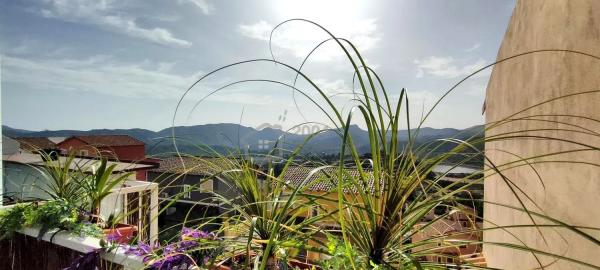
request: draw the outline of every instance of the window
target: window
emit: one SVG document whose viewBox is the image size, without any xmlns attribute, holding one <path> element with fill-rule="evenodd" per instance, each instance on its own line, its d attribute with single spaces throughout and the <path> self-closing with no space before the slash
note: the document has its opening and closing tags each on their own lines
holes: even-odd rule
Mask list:
<svg viewBox="0 0 600 270">
<path fill-rule="evenodd" d="M 190 199 L 191 197 L 191 186 L 186 184 L 187 185 L 183 185 L 183 198 L 186 199 Z"/>
<path fill-rule="evenodd" d="M 79 155 L 82 156 L 87 156 L 89 155 L 89 151 L 84 149 L 83 149 L 79 151 Z"/>
</svg>

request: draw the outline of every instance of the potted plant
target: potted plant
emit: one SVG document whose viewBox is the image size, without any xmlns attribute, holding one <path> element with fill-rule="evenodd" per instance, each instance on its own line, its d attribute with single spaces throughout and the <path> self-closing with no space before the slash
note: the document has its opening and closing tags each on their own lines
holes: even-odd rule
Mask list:
<svg viewBox="0 0 600 270">
<path fill-rule="evenodd" d="M 102 200 L 112 193 L 112 189 L 122 184 L 133 173 L 126 173 L 114 176 L 115 164 L 108 165 L 108 159 L 102 158 L 99 163 L 91 165 L 92 174 L 82 180 L 80 184 L 84 194 L 89 201 L 89 206 L 90 220 L 100 226 L 109 240 L 122 244 L 126 243 L 134 237 L 137 230 L 137 226 L 120 223 L 122 216 L 111 214 L 107 220 L 103 220 L 100 214 Z"/>
<path fill-rule="evenodd" d="M 114 243 L 125 244 L 130 242 L 136 235 L 138 229 L 137 226 L 121 223 L 123 215 L 117 215 L 111 214 L 105 222 L 101 226 L 103 233 L 109 241 Z"/>
</svg>

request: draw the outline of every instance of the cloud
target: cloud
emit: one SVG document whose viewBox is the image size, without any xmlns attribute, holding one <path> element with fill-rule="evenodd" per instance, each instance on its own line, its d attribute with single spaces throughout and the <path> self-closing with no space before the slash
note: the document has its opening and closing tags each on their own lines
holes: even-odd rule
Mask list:
<svg viewBox="0 0 600 270">
<path fill-rule="evenodd" d="M 325 79 L 316 79 L 312 81 L 323 91 L 329 96 L 344 93 L 349 93 L 353 92 L 351 90 L 342 79 L 338 79 L 333 81 Z M 345 96 L 348 97 L 348 95 Z"/>
<path fill-rule="evenodd" d="M 420 78 L 425 76 L 425 74 L 448 79 L 466 76 L 479 69 L 485 66 L 486 62 L 482 58 L 473 63 L 465 63 L 462 65 L 458 63 L 453 57 L 441 57 L 431 56 L 424 59 L 417 59 L 413 61 L 417 66 L 417 72 L 416 77 Z M 481 75 L 490 74 L 485 72 Z"/>
<path fill-rule="evenodd" d="M 432 92 L 426 91 L 411 91 L 407 93 L 409 101 L 412 105 L 420 107 L 425 106 L 425 107 L 433 105 L 437 100 L 437 97 Z"/>
<path fill-rule="evenodd" d="M 30 59 L 7 56 L 2 56 L 2 77 L 4 82 L 16 84 L 31 89 L 47 91 L 62 91 L 93 92 L 107 95 L 151 99 L 179 99 L 183 93 L 204 72 L 200 72 L 185 76 L 168 73 L 175 63 L 155 63 L 147 61 L 137 64 L 125 63 L 114 60 L 112 56 L 102 55 L 96 55 L 83 59 Z M 274 102 L 271 96 L 237 91 L 224 91 L 210 97 L 209 100 L 233 103 L 255 104 L 264 105 Z M 195 100 L 222 85 L 222 82 L 208 82 L 195 88 L 185 100 Z"/>
<path fill-rule="evenodd" d="M 207 101 L 218 101 L 223 102 L 247 104 L 258 105 L 273 105 L 275 102 L 272 96 L 268 95 L 258 95 L 250 93 L 236 92 L 230 92 L 228 93 L 222 92 L 217 95 L 213 95 L 208 98 L 207 97 Z"/>
<path fill-rule="evenodd" d="M 481 46 L 481 44 L 480 43 L 476 43 L 470 47 L 466 49 L 465 48 L 465 52 L 471 52 L 476 50 L 480 48 Z"/>
<path fill-rule="evenodd" d="M 464 93 L 470 96 L 479 97 L 485 96 L 485 92 L 487 88 L 487 80 L 479 80 L 481 81 L 471 82 L 467 83 L 466 87 L 466 91 Z M 462 90 L 458 90 L 459 92 Z"/>
<path fill-rule="evenodd" d="M 204 14 L 207 15 L 211 14 L 215 7 L 206 0 L 178 0 L 178 4 L 189 3 L 193 5 L 194 5 L 200 9 L 201 9 Z"/>
<path fill-rule="evenodd" d="M 317 45 L 322 41 L 329 38 L 323 31 L 308 23 L 297 22 L 293 22 L 289 24 L 277 29 L 273 36 L 273 45 L 276 47 L 292 53 L 296 57 L 303 58 Z M 328 28 L 337 37 L 349 39 L 362 53 L 375 47 L 382 38 L 375 19 L 366 19 L 353 21 L 346 23 L 335 24 Z M 271 33 L 275 25 L 269 23 L 266 21 L 262 20 L 255 23 L 249 24 L 240 24 L 239 29 L 240 33 L 247 37 L 259 40 L 268 41 Z M 342 56 L 343 53 L 337 44 L 330 42 L 320 47 L 318 51 L 310 58 L 319 61 L 328 61 L 337 56 Z"/>
<path fill-rule="evenodd" d="M 421 120 L 425 113 L 438 101 L 439 97 L 430 91 L 424 90 L 418 91 L 407 91 L 407 95 L 409 102 L 409 108 L 411 120 L 414 124 Z M 399 94 L 393 94 L 389 96 L 389 97 L 392 102 L 393 103 L 397 102 L 400 96 Z M 404 110 L 400 113 L 404 114 Z"/>
<path fill-rule="evenodd" d="M 114 62 L 107 56 L 98 55 L 83 59 L 29 59 L 4 56 L 2 64 L 4 81 L 27 86 L 32 89 L 51 91 L 85 91 L 117 96 L 130 97 L 171 98 L 181 95 L 184 88 L 189 85 L 191 78 L 169 74 L 156 70 L 147 69 L 139 65 Z"/>
<path fill-rule="evenodd" d="M 105 30 L 138 38 L 165 45 L 187 48 L 193 44 L 189 41 L 177 38 L 168 30 L 160 27 L 150 28 L 146 28 L 139 26 L 136 22 L 136 18 L 122 12 L 114 10 L 114 4 L 119 3 L 112 0 L 99 1 L 91 0 L 43 0 L 44 6 L 39 12 L 45 17 L 50 18 L 54 18 L 70 22 L 83 23 L 97 26 Z"/>
<path fill-rule="evenodd" d="M 246 36 L 251 38 L 263 40 L 269 40 L 269 37 L 270 33 L 274 26 L 270 24 L 263 20 L 260 21 L 254 24 L 246 25 L 243 24 L 239 26 L 241 33 Z"/>
</svg>

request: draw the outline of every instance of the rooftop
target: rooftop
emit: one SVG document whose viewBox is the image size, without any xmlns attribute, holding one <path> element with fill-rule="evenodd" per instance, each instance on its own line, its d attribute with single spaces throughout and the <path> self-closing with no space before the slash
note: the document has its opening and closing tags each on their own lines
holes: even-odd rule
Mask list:
<svg viewBox="0 0 600 270">
<path fill-rule="evenodd" d="M 223 170 L 226 168 L 231 168 L 235 164 L 233 160 L 225 158 L 209 158 L 191 157 L 187 156 L 179 157 L 178 156 L 162 159 L 159 164 L 159 167 L 151 170 L 152 172 L 195 175 L 201 175 L 205 176 L 214 174 Z"/>
<path fill-rule="evenodd" d="M 309 178 L 306 182 L 306 189 L 310 191 L 321 191 L 325 192 L 335 190 L 335 183 L 329 180 L 331 175 L 336 175 L 338 168 L 336 167 L 328 167 L 320 169 L 316 171 L 318 167 L 298 166 L 289 166 L 283 179 L 293 187 L 296 187 L 302 184 L 307 177 Z M 372 170 L 364 170 L 367 175 L 367 180 L 370 191 L 374 190 L 373 184 L 374 182 Z M 346 174 L 351 176 L 355 179 L 358 179 L 359 175 L 359 170 L 352 168 L 345 168 Z"/>
<path fill-rule="evenodd" d="M 145 145 L 145 143 L 135 138 L 128 135 L 76 135 L 78 136 L 73 136 L 66 139 L 59 144 L 59 145 L 71 139 L 75 138 L 80 140 L 90 145 L 98 147 L 107 146 L 122 146 L 141 145 Z"/>
<path fill-rule="evenodd" d="M 13 139 L 17 140 L 21 145 L 21 148 L 26 150 L 31 151 L 42 149 L 57 149 L 57 145 L 46 137 L 18 137 Z"/>
<path fill-rule="evenodd" d="M 15 154 L 3 155 L 3 161 L 16 163 L 37 166 L 44 166 L 45 162 L 40 155 L 36 154 L 24 153 L 19 153 Z M 154 165 L 112 161 L 108 161 L 108 166 L 115 164 L 116 166 L 114 170 L 116 172 L 122 172 L 133 171 L 150 168 L 154 167 Z M 99 160 L 96 159 L 75 157 L 70 167 L 70 168 L 74 170 L 82 168 L 86 170 L 91 171 L 91 165 Z M 67 157 L 63 156 L 59 156 L 57 161 L 63 165 Z"/>
</svg>

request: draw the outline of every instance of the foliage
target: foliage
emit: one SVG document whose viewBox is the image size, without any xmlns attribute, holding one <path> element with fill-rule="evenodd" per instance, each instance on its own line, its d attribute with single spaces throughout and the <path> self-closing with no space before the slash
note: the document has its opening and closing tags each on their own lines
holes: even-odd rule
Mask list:
<svg viewBox="0 0 600 270">
<path fill-rule="evenodd" d="M 58 228 L 58 229 L 67 230 L 76 234 L 98 237 L 102 235 L 101 230 L 97 226 L 86 221 L 84 214 L 78 207 L 63 199 L 54 200 L 45 202 L 36 207 L 29 207 L 25 214 L 25 226 L 41 226 L 40 232 L 40 236 L 48 230 Z"/>
<path fill-rule="evenodd" d="M 148 265 L 148 269 L 164 270 L 177 269 L 186 269 L 192 265 L 208 267 L 214 265 L 216 259 L 223 249 L 220 243 L 220 239 L 213 233 L 209 233 L 199 230 L 187 228 L 182 228 L 180 240 L 161 247 L 158 243 L 152 244 L 138 243 L 138 245 L 128 247 L 125 253 L 143 257 L 144 263 Z"/>
<path fill-rule="evenodd" d="M 381 78 L 366 62 L 352 42 L 334 35 L 317 23 L 301 19 L 284 21 L 273 29 L 292 22 L 304 22 L 321 30 L 330 37 L 314 48 L 298 68 L 274 59 L 253 59 L 231 64 L 205 74 L 187 90 L 180 100 L 178 107 L 196 84 L 220 71 L 236 66 L 257 63 L 273 63 L 296 74 L 293 84 L 267 79 L 240 80 L 216 89 L 198 102 L 194 107 L 211 95 L 233 85 L 250 82 L 259 82 L 279 85 L 303 95 L 320 110 L 339 137 L 340 150 L 335 156 L 335 162 L 320 164 L 298 185 L 293 186 L 284 181 L 287 169 L 298 159 L 303 147 L 316 135 L 307 137 L 303 144 L 286 154 L 278 171 L 272 162 L 266 168 L 259 168 L 240 148 L 238 153 L 230 153 L 230 166 L 214 171 L 203 181 L 214 180 L 226 186 L 231 195 L 214 192 L 205 202 L 218 205 L 223 212 L 218 217 L 203 217 L 201 226 L 223 222 L 223 226 L 215 234 L 185 227 L 176 241 L 169 243 L 142 243 L 128 248 L 127 253 L 143 257 L 150 269 L 168 269 L 195 265 L 210 267 L 218 260 L 244 258 L 240 269 L 280 268 L 301 249 L 318 252 L 331 257 L 320 264 L 327 269 L 405 269 L 486 268 L 461 261 L 459 256 L 445 255 L 455 263 L 436 263 L 426 258 L 440 254 L 440 250 L 448 248 L 457 249 L 466 244 L 489 244 L 530 252 L 544 269 L 540 255 L 556 260 L 563 260 L 596 269 L 600 268 L 563 255 L 532 248 L 516 237 L 515 243 L 488 243 L 478 238 L 455 238 L 461 234 L 431 235 L 419 240 L 415 236 L 432 227 L 437 222 L 459 215 L 467 217 L 464 233 L 476 237 L 486 230 L 506 230 L 513 226 L 538 230 L 543 227 L 557 228 L 580 236 L 600 247 L 600 239 L 590 234 L 600 229 L 573 226 L 536 211 L 535 202 L 502 172 L 507 169 L 523 165 L 533 168 L 539 157 L 520 157 L 518 161 L 507 164 L 494 164 L 484 153 L 484 144 L 491 141 L 529 139 L 574 143 L 562 137 L 521 135 L 537 130 L 519 130 L 484 138 L 483 132 L 514 120 L 512 115 L 473 134 L 432 141 L 418 140 L 423 124 L 438 104 L 464 81 L 492 65 L 533 53 L 546 52 L 572 53 L 600 59 L 588 54 L 566 50 L 542 50 L 527 52 L 501 59 L 469 75 L 450 88 L 417 123 L 411 122 L 408 92 L 404 90 L 392 92 L 387 90 Z M 74 163 L 74 155 L 61 159 L 46 158 L 46 165 L 41 171 L 50 182 L 44 191 L 54 200 L 39 204 L 23 204 L 0 212 L 0 237 L 7 237 L 24 226 L 42 226 L 42 232 L 55 227 L 88 235 L 100 234 L 99 227 L 82 219 L 81 205 L 87 207 L 95 214 L 99 213 L 100 202 L 128 176 L 111 177 L 115 167 L 103 159 L 92 175 L 86 175 L 78 164 Z M 333 102 L 333 97 L 301 70 L 309 58 L 324 43 L 333 43 L 348 58 L 353 76 L 352 99 L 354 109 L 347 112 Z M 500 175 L 519 205 L 511 206 L 470 197 L 470 188 L 483 183 L 484 176 Z M 531 218 L 531 223 L 503 226 L 492 224 L 483 229 L 477 222 L 486 220 L 477 211 L 486 203 L 519 211 Z M 448 162 L 454 166 L 477 164 L 486 166 L 476 172 L 460 176 L 460 180 L 452 183 L 443 183 L 450 172 L 435 175 L 432 168 Z M 363 156 L 349 129 L 359 121 L 367 127 L 369 153 Z M 320 180 L 331 185 L 333 191 L 316 194 L 307 192 L 310 176 L 330 168 Z M 295 86 L 298 78 L 305 81 L 318 96 L 314 99 Z M 275 158 L 274 151 L 282 152 L 282 138 L 264 158 Z M 314 206 L 329 211 L 316 215 L 306 215 Z M 399 143 L 401 127 L 409 131 L 405 142 Z M 580 126 L 552 120 L 558 126 L 563 125 L 586 130 Z M 578 145 L 588 151 L 599 151 L 598 147 Z M 335 202 L 336 209 L 326 209 L 323 204 Z M 545 153 L 546 158 L 569 152 Z M 358 174 L 349 174 L 349 166 L 354 166 Z M 340 240 L 330 236 L 333 232 L 342 234 Z M 544 101 L 520 112 L 529 110 L 550 101 Z M 321 243 L 321 235 L 328 235 L 327 243 Z M 335 230 L 322 223 L 335 223 Z M 535 120 L 520 117 L 519 121 Z M 96 253 L 83 261 L 97 257 Z M 593 160 L 588 165 L 598 166 Z"/>
<path fill-rule="evenodd" d="M 361 258 L 354 250 L 350 250 L 350 256 L 346 256 L 346 249 L 343 242 L 341 242 L 337 239 L 331 235 L 327 235 L 328 242 L 327 243 L 328 258 L 320 262 L 320 264 L 324 269 L 333 270 L 341 269 L 340 270 L 348 269 L 352 269 L 352 265 L 359 265 L 364 258 Z M 354 262 L 349 261 L 354 259 Z"/>
<path fill-rule="evenodd" d="M 74 204 L 81 204 L 82 192 L 82 188 L 79 182 L 86 176 L 80 165 L 75 160 L 75 153 L 71 153 L 65 157 L 57 157 L 56 153 L 52 153 L 48 154 L 42 151 L 40 153 L 44 161 L 44 165 L 40 168 L 35 167 L 47 181 L 46 186 L 42 187 L 42 191 L 48 195 L 53 199 L 62 199 Z"/>
<path fill-rule="evenodd" d="M 23 228 L 25 217 L 25 213 L 29 206 L 28 202 L 25 204 L 17 204 L 10 208 L 0 210 L 0 240 L 11 237 L 14 232 L 19 230 Z"/>
<path fill-rule="evenodd" d="M 221 229 L 228 230 L 235 228 L 239 236 L 238 241 L 233 242 L 232 249 L 237 249 L 245 251 L 247 260 L 246 267 L 250 266 L 251 251 L 255 252 L 261 256 L 263 265 L 270 261 L 276 264 L 286 260 L 294 248 L 309 248 L 305 245 L 316 230 L 310 230 L 313 224 L 322 217 L 300 218 L 301 214 L 306 213 L 314 204 L 302 200 L 296 195 L 300 193 L 300 187 L 290 187 L 282 180 L 285 173 L 285 167 L 278 176 L 272 167 L 265 172 L 259 169 L 249 160 L 239 159 L 234 165 L 234 169 L 220 172 L 214 177 L 226 185 L 234 194 L 234 198 L 227 198 L 219 194 L 214 194 L 217 200 L 231 209 L 225 213 L 230 217 L 224 217 L 228 226 Z M 285 166 L 289 165 L 295 155 L 292 155 Z"/>
<path fill-rule="evenodd" d="M 35 203 L 20 204 L 4 210 L 0 214 L 0 234 L 3 238 L 11 236 L 14 232 L 26 227 L 40 227 L 39 237 L 41 237 L 49 230 L 53 229 L 66 230 L 77 235 L 84 236 L 100 237 L 102 233 L 101 229 L 94 224 L 90 223 L 85 220 L 82 212 L 78 207 L 63 199 L 57 199 L 51 201 Z"/>
<path fill-rule="evenodd" d="M 83 193 L 89 200 L 90 213 L 93 215 L 99 215 L 100 211 L 101 202 L 104 198 L 112 193 L 112 189 L 124 182 L 132 173 L 121 174 L 113 178 L 114 171 L 117 164 L 107 165 L 108 162 L 106 158 L 102 158 L 98 164 L 96 163 L 91 165 L 92 170 L 92 174 L 86 177 L 80 178 L 79 185 L 83 191 Z"/>
<path fill-rule="evenodd" d="M 251 251 L 256 252 L 253 262 L 255 269 L 278 268 L 272 263 L 280 251 L 301 248 L 334 256 L 323 265 L 353 269 L 412 269 L 460 267 L 486 268 L 463 261 L 456 255 L 446 255 L 455 263 L 440 263 L 429 261 L 426 257 L 439 255 L 439 250 L 447 248 L 457 249 L 466 244 L 480 245 L 486 242 L 477 237 L 485 230 L 507 230 L 510 226 L 491 225 L 485 229 L 476 223 L 486 219 L 471 208 L 489 202 L 469 196 L 472 186 L 483 184 L 483 176 L 500 175 L 520 207 L 498 205 L 520 211 L 530 217 L 531 224 L 519 224 L 514 226 L 536 229 L 541 235 L 539 221 L 572 232 L 600 246 L 600 240 L 577 227 L 569 225 L 527 207 L 535 203 L 502 171 L 517 166 L 533 166 L 537 157 L 524 157 L 510 164 L 494 164 L 483 151 L 485 142 L 503 140 L 526 139 L 521 130 L 486 138 L 483 132 L 514 120 L 509 117 L 475 133 L 430 141 L 418 139 L 423 124 L 439 103 L 463 82 L 483 70 L 496 64 L 530 54 L 542 52 L 567 52 L 600 59 L 589 54 L 566 50 L 542 50 L 527 52 L 501 59 L 470 74 L 451 87 L 417 123 L 411 123 L 408 92 L 404 90 L 392 92 L 386 89 L 381 78 L 365 62 L 357 48 L 348 40 L 336 36 L 318 24 L 304 19 L 292 19 L 279 24 L 273 29 L 272 34 L 282 25 L 294 22 L 306 23 L 320 30 L 330 37 L 314 47 L 298 68 L 274 59 L 253 59 L 230 64 L 207 73 L 186 90 L 179 102 L 177 109 L 194 87 L 209 77 L 229 68 L 260 63 L 274 63 L 276 67 L 293 72 L 296 76 L 292 84 L 270 79 L 244 79 L 229 83 L 210 92 L 195 104 L 194 109 L 208 97 L 234 85 L 257 82 L 281 86 L 301 95 L 318 108 L 330 122 L 322 125 L 331 127 L 339 134 L 340 151 L 334 164 L 336 169 L 321 180 L 332 184 L 337 208 L 314 218 L 299 219 L 300 213 L 308 208 L 332 201 L 327 193 L 318 195 L 305 193 L 306 180 L 298 186 L 289 187 L 283 181 L 286 169 L 296 158 L 294 154 L 286 156 L 282 172 L 276 175 L 270 168 L 259 170 L 240 153 L 237 165 L 213 174 L 211 178 L 226 183 L 235 194 L 235 198 L 227 198 L 221 194 L 213 194 L 219 202 L 228 206 L 230 210 L 220 216 L 230 225 L 221 231 L 233 230 L 239 232 L 239 236 L 228 239 L 234 254 L 245 247 L 246 263 L 244 268 L 250 268 Z M 332 96 L 302 71 L 302 67 L 316 50 L 325 43 L 334 43 L 346 57 L 354 74 L 352 92 L 344 93 L 352 96 L 352 110 L 346 112 L 334 103 Z M 466 227 L 457 235 L 433 235 L 417 240 L 414 236 L 430 228 L 438 221 L 447 220 L 456 215 L 467 216 Z M 486 160 L 485 166 L 453 183 L 443 183 L 448 173 L 433 174 L 432 170 L 438 165 L 448 163 L 458 167 L 467 164 L 480 164 Z M 599 267 L 558 254 L 534 249 L 517 239 L 517 243 L 486 243 L 530 252 L 536 259 L 541 255 L 599 269 Z M 353 140 L 350 128 L 358 119 L 367 127 L 370 152 L 364 156 Z M 335 221 L 342 234 L 341 243 L 329 242 L 332 246 L 324 246 L 316 236 L 331 232 L 319 226 L 319 221 Z M 309 96 L 306 91 L 295 87 L 298 79 L 303 80 L 317 95 L 317 99 Z M 399 144 L 400 126 L 409 130 L 407 142 Z M 536 139 L 570 142 L 563 138 L 536 135 Z M 285 138 L 280 138 L 272 151 L 286 151 L 280 147 Z M 312 174 L 333 166 L 322 163 Z M 348 174 L 348 166 L 354 166 L 359 174 Z M 173 128 L 173 144 L 177 150 L 176 134 Z M 271 153 L 264 155 L 265 159 L 278 158 Z M 465 235 L 476 236 L 468 239 L 452 237 Z M 567 152 L 556 152 L 545 156 L 556 156 Z M 317 243 L 311 246 L 306 245 L 308 239 Z M 597 151 L 597 148 L 587 146 L 586 150 Z M 300 146 L 291 153 L 301 152 Z M 177 110 L 173 116 L 173 126 L 177 115 Z M 541 269 L 545 266 L 538 260 Z M 440 213 L 435 209 L 446 209 Z M 595 231 L 599 228 L 585 228 Z"/>
</svg>

